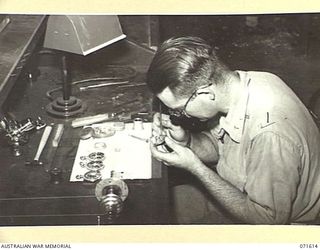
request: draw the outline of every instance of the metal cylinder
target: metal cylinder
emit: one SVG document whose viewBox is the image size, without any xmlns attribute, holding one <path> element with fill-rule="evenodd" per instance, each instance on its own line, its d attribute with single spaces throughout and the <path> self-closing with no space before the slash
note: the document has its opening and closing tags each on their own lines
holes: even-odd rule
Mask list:
<svg viewBox="0 0 320 250">
<path fill-rule="evenodd" d="M 143 119 L 141 118 L 135 118 L 133 121 L 133 129 L 136 130 L 143 130 L 144 128 L 143 123 Z"/>
<path fill-rule="evenodd" d="M 62 74 L 63 80 L 62 84 L 63 92 L 63 99 L 65 100 L 69 100 L 71 95 L 71 88 L 70 77 L 67 66 L 67 59 L 65 55 L 62 55 Z"/>
<path fill-rule="evenodd" d="M 108 220 L 111 220 L 117 218 L 120 214 L 123 208 L 124 202 L 128 195 L 128 187 L 125 182 L 119 179 L 115 178 L 108 178 L 110 179 L 105 179 L 100 181 L 96 186 L 95 193 L 96 197 L 100 202 L 100 203 L 103 208 Z"/>
</svg>

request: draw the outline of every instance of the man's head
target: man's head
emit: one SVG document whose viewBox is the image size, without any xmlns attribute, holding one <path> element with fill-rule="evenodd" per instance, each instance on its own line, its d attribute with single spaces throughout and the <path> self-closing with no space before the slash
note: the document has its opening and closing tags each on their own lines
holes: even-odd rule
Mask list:
<svg viewBox="0 0 320 250">
<path fill-rule="evenodd" d="M 185 114 L 189 114 L 189 112 L 184 112 L 189 108 L 189 104 L 195 99 L 199 99 L 198 106 L 207 103 L 203 94 L 206 94 L 206 99 L 213 100 L 216 98 L 212 86 L 220 85 L 224 83 L 230 71 L 224 64 L 220 62 L 213 48 L 200 38 L 194 37 L 181 37 L 169 39 L 162 44 L 155 55 L 148 71 L 147 78 L 147 82 L 152 92 L 158 96 L 160 100 L 166 104 L 169 108 L 173 109 L 182 110 Z M 194 110 L 190 110 L 191 115 L 196 117 L 206 119 L 209 115 L 208 111 L 202 115 L 199 111 L 196 115 Z M 209 108 L 207 104 L 203 109 Z M 216 112 L 210 116 L 216 115 Z"/>
</svg>

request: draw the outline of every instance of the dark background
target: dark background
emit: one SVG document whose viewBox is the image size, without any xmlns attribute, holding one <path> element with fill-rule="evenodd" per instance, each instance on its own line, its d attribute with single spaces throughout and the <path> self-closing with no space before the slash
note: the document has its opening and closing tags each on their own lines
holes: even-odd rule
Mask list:
<svg viewBox="0 0 320 250">
<path fill-rule="evenodd" d="M 215 47 L 223 61 L 233 69 L 267 71 L 274 73 L 281 77 L 296 93 L 306 105 L 311 107 L 316 113 L 320 114 L 320 107 L 315 97 L 320 86 L 320 49 L 319 45 L 320 35 L 320 16 L 317 12 L 310 14 L 280 14 L 258 15 L 201 15 L 196 16 L 188 15 L 132 16 L 119 16 L 124 33 L 131 39 L 147 46 L 157 46 L 163 41 L 171 37 L 188 36 L 198 36 L 206 40 Z"/>
</svg>

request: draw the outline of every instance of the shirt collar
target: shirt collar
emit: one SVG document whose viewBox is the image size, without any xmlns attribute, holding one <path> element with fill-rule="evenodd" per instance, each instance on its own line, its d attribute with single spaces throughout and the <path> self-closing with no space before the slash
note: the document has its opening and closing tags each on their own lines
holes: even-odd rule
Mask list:
<svg viewBox="0 0 320 250">
<path fill-rule="evenodd" d="M 247 108 L 249 97 L 249 90 L 250 78 L 248 77 L 246 72 L 240 71 L 236 71 L 240 77 L 240 85 L 241 87 L 239 99 L 231 105 L 229 111 L 225 117 L 221 117 L 219 121 L 221 129 L 228 133 L 231 139 L 239 143 L 241 139 L 244 129 L 246 119 L 249 119 L 249 116 L 247 114 Z"/>
</svg>

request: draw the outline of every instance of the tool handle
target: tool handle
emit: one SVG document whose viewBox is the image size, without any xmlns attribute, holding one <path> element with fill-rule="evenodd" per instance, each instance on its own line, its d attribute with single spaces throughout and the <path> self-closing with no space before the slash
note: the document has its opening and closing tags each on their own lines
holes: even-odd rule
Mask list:
<svg viewBox="0 0 320 250">
<path fill-rule="evenodd" d="M 54 135 L 54 137 L 52 141 L 52 146 L 54 147 L 58 147 L 60 141 L 64 130 L 64 125 L 62 124 L 58 124 L 57 127 L 56 131 Z"/>
<path fill-rule="evenodd" d="M 108 113 L 104 114 L 102 114 L 91 116 L 84 117 L 80 118 L 77 118 L 72 121 L 71 126 L 74 128 L 88 125 L 92 124 L 97 123 L 108 120 L 110 117 Z"/>
<path fill-rule="evenodd" d="M 38 161 L 45 146 L 50 135 L 52 128 L 52 126 L 46 126 L 46 128 L 45 128 L 40 141 L 39 144 L 36 154 L 34 158 L 35 161 Z"/>
</svg>

